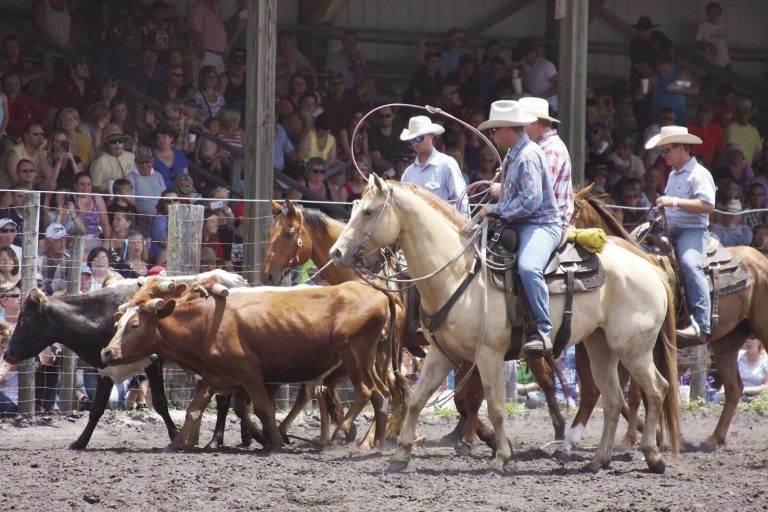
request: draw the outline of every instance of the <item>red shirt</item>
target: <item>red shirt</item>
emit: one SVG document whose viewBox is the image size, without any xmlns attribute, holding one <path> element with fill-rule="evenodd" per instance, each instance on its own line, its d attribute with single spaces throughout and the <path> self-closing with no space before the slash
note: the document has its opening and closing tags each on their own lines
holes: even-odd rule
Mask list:
<svg viewBox="0 0 768 512">
<path fill-rule="evenodd" d="M 701 138 L 703 142 L 702 144 L 695 144 L 691 146 L 693 153 L 698 156 L 702 156 L 707 165 L 712 165 L 715 154 L 725 148 L 725 143 L 721 127 L 718 124 L 711 122 L 705 128 L 696 122 L 692 122 L 687 125 L 688 132 Z"/>
<path fill-rule="evenodd" d="M 11 102 L 10 97 L 8 100 L 9 107 L 7 133 L 16 138 L 20 138 L 28 123 L 33 120 L 37 121 L 42 123 L 48 111 L 46 107 L 39 101 L 35 98 L 21 91 L 15 101 Z"/>
<path fill-rule="evenodd" d="M 74 108 L 83 117 L 88 107 L 99 100 L 99 92 L 91 81 L 86 80 L 83 93 L 82 95 L 74 79 L 71 75 L 67 76 L 55 82 L 49 91 L 48 104 L 59 110 L 66 107 Z"/>
</svg>

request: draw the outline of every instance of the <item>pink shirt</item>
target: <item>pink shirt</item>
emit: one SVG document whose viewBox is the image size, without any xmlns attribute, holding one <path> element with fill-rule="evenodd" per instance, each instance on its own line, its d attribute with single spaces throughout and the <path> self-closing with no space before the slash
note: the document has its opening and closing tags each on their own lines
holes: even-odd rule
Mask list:
<svg viewBox="0 0 768 512">
<path fill-rule="evenodd" d="M 188 17 L 188 25 L 190 30 L 197 34 L 201 45 L 201 49 L 215 52 L 223 54 L 225 50 L 227 42 L 227 34 L 222 20 L 218 14 L 203 0 L 199 0 L 190 11 Z"/>
</svg>

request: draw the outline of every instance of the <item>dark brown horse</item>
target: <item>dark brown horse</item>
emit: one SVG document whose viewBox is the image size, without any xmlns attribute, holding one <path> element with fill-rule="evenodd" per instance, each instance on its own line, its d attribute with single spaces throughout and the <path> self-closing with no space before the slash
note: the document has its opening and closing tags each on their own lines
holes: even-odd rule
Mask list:
<svg viewBox="0 0 768 512">
<path fill-rule="evenodd" d="M 317 210 L 297 207 L 287 200 L 284 205 L 272 201 L 276 221 L 269 231 L 269 241 L 261 271 L 262 281 L 266 284 L 278 284 L 286 272 L 310 259 L 320 268 L 329 261 L 328 252 L 344 228 L 344 224 L 329 217 Z M 457 410 L 466 421 L 463 431 L 463 439 L 457 445 L 457 450 L 464 452 L 470 449 L 477 436 L 494 450 L 496 441 L 491 427 L 479 418 L 479 410 L 485 396 L 479 374 L 475 370 L 465 386 L 457 392 L 454 398 Z M 546 397 L 555 433 L 555 440 L 564 439 L 565 425 L 556 397 L 552 371 L 543 359 L 529 360 L 529 366 L 537 383 Z M 355 270 L 331 265 L 322 272 L 321 278 L 332 285 L 360 279 Z M 420 334 L 412 334 L 404 341 L 403 346 L 427 346 L 429 342 Z M 456 382 L 461 380 L 471 365 L 465 363 L 455 370 Z"/>
<path fill-rule="evenodd" d="M 768 259 L 754 248 L 744 246 L 727 248 L 731 253 L 741 257 L 753 279 L 753 283 L 742 290 L 719 296 L 719 304 L 720 318 L 709 339 L 714 356 L 714 362 L 725 390 L 725 404 L 715 431 L 701 444 L 704 449 L 714 449 L 725 444 L 728 430 L 736 410 L 743 386 L 738 370 L 737 358 L 739 350 L 751 332 L 768 348 L 768 275 Z M 576 202 L 575 225 L 602 227 L 606 232 L 630 242 L 634 242 L 629 234 L 621 226 L 599 199 L 589 196 L 585 190 L 580 193 Z M 679 347 L 690 346 L 679 339 Z M 586 379 L 582 378 L 582 393 L 584 393 Z M 590 382 L 585 387 L 594 389 Z M 581 372 L 582 377 L 590 374 Z M 582 406 L 585 398 L 582 394 Z"/>
</svg>

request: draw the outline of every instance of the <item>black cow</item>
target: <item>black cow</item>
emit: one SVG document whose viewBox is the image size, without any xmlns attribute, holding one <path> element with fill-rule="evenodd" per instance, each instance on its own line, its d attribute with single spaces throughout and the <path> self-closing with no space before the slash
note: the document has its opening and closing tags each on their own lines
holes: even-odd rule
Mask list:
<svg viewBox="0 0 768 512">
<path fill-rule="evenodd" d="M 74 351 L 85 363 L 97 368 L 102 367 L 100 351 L 107 346 L 115 333 L 115 315 L 120 305 L 129 301 L 139 288 L 138 280 L 128 280 L 90 294 L 58 297 L 46 297 L 39 291 L 33 290 L 23 304 L 16 328 L 5 352 L 5 359 L 13 365 L 38 354 L 46 347 L 57 341 Z M 145 368 L 152 394 L 152 403 L 155 410 L 163 419 L 172 441 L 178 430 L 169 414 L 162 373 L 162 360 L 154 358 Z M 73 449 L 82 449 L 86 447 L 98 422 L 106 407 L 114 382 L 109 378 L 101 377 L 98 382 L 86 427 L 77 440 L 69 446 Z M 223 445 L 223 432 L 224 420 L 229 408 L 229 397 L 221 397 L 217 402 L 218 415 L 217 428 L 210 445 L 217 446 Z M 245 446 L 251 441 L 246 432 L 241 432 Z"/>
</svg>

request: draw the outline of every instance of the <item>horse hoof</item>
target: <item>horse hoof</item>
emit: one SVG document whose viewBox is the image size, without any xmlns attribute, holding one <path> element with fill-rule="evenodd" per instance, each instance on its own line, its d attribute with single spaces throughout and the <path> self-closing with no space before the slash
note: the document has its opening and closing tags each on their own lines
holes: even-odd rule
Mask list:
<svg viewBox="0 0 768 512">
<path fill-rule="evenodd" d="M 505 471 L 505 462 L 502 461 L 498 459 L 495 459 L 490 462 L 488 467 L 490 471 L 498 473 L 504 473 Z"/>
<path fill-rule="evenodd" d="M 562 462 L 567 461 L 570 459 L 570 453 L 561 448 L 557 448 L 553 454 L 553 457 L 557 460 Z"/>
<path fill-rule="evenodd" d="M 711 441 L 706 441 L 702 442 L 700 448 L 705 452 L 709 452 L 707 453 L 713 452 L 717 450 L 717 445 Z"/>
<path fill-rule="evenodd" d="M 472 451 L 472 446 L 468 443 L 462 440 L 457 442 L 454 448 L 455 453 L 460 456 L 469 456 Z"/>
<path fill-rule="evenodd" d="M 396 473 L 404 471 L 408 465 L 407 461 L 394 460 L 390 462 L 387 471 L 389 473 Z"/>
<path fill-rule="evenodd" d="M 657 474 L 665 474 L 666 465 L 663 459 L 659 459 L 656 463 L 647 460 L 647 464 L 651 471 Z"/>
<path fill-rule="evenodd" d="M 79 440 L 77 440 L 71 444 L 70 443 L 69 448 L 73 450 L 82 450 L 86 448 L 87 444 L 87 442 L 83 442 Z"/>
<path fill-rule="evenodd" d="M 347 442 L 351 442 L 355 440 L 357 436 L 357 428 L 356 426 L 353 422 L 347 434 L 346 433 L 345 440 Z"/>
<path fill-rule="evenodd" d="M 596 474 L 602 469 L 602 466 L 599 462 L 595 461 L 591 461 L 591 462 L 582 467 L 582 470 L 589 473 Z"/>
<path fill-rule="evenodd" d="M 497 444 L 496 435 L 494 434 L 487 440 L 486 444 L 492 451 L 494 455 L 497 449 Z"/>
</svg>

